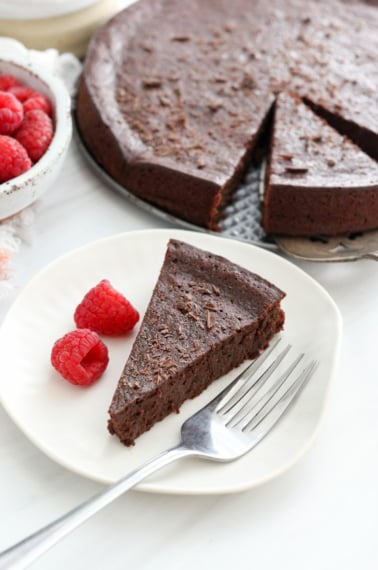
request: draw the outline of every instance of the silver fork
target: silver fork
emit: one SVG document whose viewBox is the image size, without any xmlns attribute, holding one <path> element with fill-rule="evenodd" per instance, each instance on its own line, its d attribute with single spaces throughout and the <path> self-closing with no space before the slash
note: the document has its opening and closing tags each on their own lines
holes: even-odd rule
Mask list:
<svg viewBox="0 0 378 570">
<path fill-rule="evenodd" d="M 0 569 L 24 569 L 62 538 L 88 519 L 94 514 L 153 473 L 179 458 L 191 456 L 222 462 L 232 461 L 244 455 L 256 446 L 271 430 L 315 371 L 317 363 L 314 359 L 304 366 L 305 354 L 300 354 L 290 361 L 288 366 L 280 365 L 291 349 L 290 345 L 285 346 L 274 359 L 273 356 L 281 339 L 279 336 L 263 354 L 254 361 L 226 388 L 207 405 L 184 422 L 181 429 L 181 441 L 177 446 L 165 451 L 82 504 L 13 546 L 0 553 Z"/>
</svg>

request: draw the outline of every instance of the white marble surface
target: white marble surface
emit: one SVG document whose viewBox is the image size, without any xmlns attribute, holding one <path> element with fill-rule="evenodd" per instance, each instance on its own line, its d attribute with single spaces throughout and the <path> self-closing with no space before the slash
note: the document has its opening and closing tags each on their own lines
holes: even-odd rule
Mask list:
<svg viewBox="0 0 378 570">
<path fill-rule="evenodd" d="M 225 496 L 166 496 L 131 492 L 93 518 L 42 557 L 33 567 L 39 570 L 125 568 L 143 569 L 242 568 L 306 570 L 372 570 L 378 567 L 378 550 L 376 540 L 378 521 L 378 380 L 376 350 L 378 337 L 378 265 L 371 260 L 348 264 L 320 264 L 300 263 L 301 267 L 322 284 L 334 298 L 344 317 L 344 331 L 341 360 L 336 381 L 321 429 L 314 443 L 302 459 L 284 475 L 249 492 Z M 15 293 L 0 303 L 0 321 L 24 285 L 44 266 L 61 254 L 101 237 L 135 229 L 165 227 L 162 221 L 134 207 L 106 186 L 92 173 L 73 141 L 59 182 L 35 205 L 35 220 L 29 238 L 13 261 Z M 68 510 L 100 489 L 100 485 L 69 472 L 46 457 L 19 431 L 0 406 L 0 550 Z"/>
</svg>

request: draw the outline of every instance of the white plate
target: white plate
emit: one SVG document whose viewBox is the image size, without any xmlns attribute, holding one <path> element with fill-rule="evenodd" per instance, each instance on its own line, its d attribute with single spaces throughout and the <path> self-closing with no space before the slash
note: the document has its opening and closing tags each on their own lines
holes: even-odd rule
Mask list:
<svg viewBox="0 0 378 570">
<path fill-rule="evenodd" d="M 98 241 L 59 258 L 44 269 L 25 288 L 11 308 L 0 331 L 0 395 L 5 408 L 16 423 L 35 445 L 60 464 L 84 476 L 103 482 L 112 482 L 164 449 L 178 443 L 180 424 L 190 415 L 208 401 L 235 375 L 235 371 L 216 382 L 199 397 L 184 404 L 180 413 L 171 415 L 138 439 L 134 447 L 126 448 L 107 432 L 107 410 L 120 373 L 135 337 L 136 330 L 128 338 L 106 339 L 110 354 L 110 363 L 104 375 L 97 383 L 86 389 L 73 386 L 60 378 L 50 365 L 50 351 L 55 340 L 74 327 L 73 312 L 87 290 L 103 278 L 107 278 L 131 300 L 143 315 L 159 271 L 169 238 L 173 237 L 222 255 L 269 279 L 288 293 L 283 303 L 286 314 L 286 324 L 283 336 L 297 347 L 320 360 L 320 366 L 292 409 L 258 447 L 240 460 L 227 464 L 216 464 L 196 459 L 183 459 L 173 464 L 138 486 L 139 490 L 158 492 L 191 494 L 226 493 L 245 490 L 279 475 L 300 457 L 314 438 L 324 410 L 339 351 L 341 331 L 341 319 L 338 309 L 327 293 L 310 277 L 291 263 L 273 253 L 238 241 L 182 230 L 151 230 L 126 233 Z"/>
</svg>

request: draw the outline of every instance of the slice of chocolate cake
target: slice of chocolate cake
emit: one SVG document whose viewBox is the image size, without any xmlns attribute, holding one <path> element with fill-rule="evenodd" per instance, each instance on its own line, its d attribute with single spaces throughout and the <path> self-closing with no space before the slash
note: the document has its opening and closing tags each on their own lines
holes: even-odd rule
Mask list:
<svg viewBox="0 0 378 570">
<path fill-rule="evenodd" d="M 109 431 L 117 435 L 124 444 L 132 445 L 137 437 L 173 411 L 177 412 L 184 401 L 198 395 L 213 381 L 239 365 L 246 359 L 255 358 L 268 344 L 273 335 L 282 329 L 285 315 L 279 305 L 285 294 L 266 280 L 224 258 L 179 241 L 170 240 L 161 271 L 132 350 L 121 376 L 110 406 Z"/>
<path fill-rule="evenodd" d="M 273 132 L 266 182 L 266 191 L 264 201 L 263 226 L 268 233 L 298 236 L 325 235 L 334 235 L 372 229 L 378 226 L 378 164 L 350 141 L 337 132 L 296 97 L 285 92 L 278 96 L 274 113 Z"/>
</svg>

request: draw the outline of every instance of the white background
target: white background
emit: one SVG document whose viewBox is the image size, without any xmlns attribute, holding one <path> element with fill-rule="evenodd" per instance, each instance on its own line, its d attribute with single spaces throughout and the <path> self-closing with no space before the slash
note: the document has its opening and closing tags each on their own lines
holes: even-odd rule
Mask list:
<svg viewBox="0 0 378 570">
<path fill-rule="evenodd" d="M 33 567 L 40 570 L 126 568 L 147 570 L 169 568 L 189 570 L 193 568 L 220 569 L 241 568 L 307 570 L 375 570 L 378 566 L 377 537 L 378 517 L 378 399 L 377 345 L 378 337 L 378 265 L 372 261 L 360 261 L 355 263 L 333 264 L 296 263 L 325 287 L 340 308 L 344 322 L 341 359 L 334 387 L 322 426 L 314 443 L 302 459 L 282 476 L 249 492 L 225 496 L 166 496 L 130 492 L 96 516 L 41 558 Z M 25 243 L 12 264 L 14 293 L 0 303 L 0 320 L 13 300 L 32 276 L 59 255 L 98 238 L 129 230 L 170 226 L 131 205 L 107 187 L 93 174 L 73 142 L 60 180 L 34 207 L 35 217 L 29 243 Z M 0 407 L 0 550 L 4 548 L 73 507 L 100 489 L 100 485 L 69 472 L 47 458 L 26 439 Z"/>
</svg>

